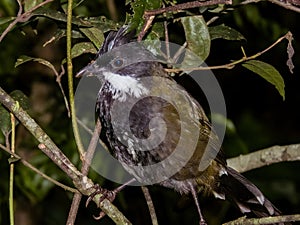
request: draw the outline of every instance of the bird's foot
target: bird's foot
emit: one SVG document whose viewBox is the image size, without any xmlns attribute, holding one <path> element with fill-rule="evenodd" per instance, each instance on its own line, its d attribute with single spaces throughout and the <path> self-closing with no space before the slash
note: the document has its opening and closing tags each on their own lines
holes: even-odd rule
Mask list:
<svg viewBox="0 0 300 225">
<path fill-rule="evenodd" d="M 105 199 L 110 200 L 108 201 L 113 202 L 119 190 L 118 189 L 112 190 L 105 189 L 101 187 L 97 184 L 93 187 L 96 190 L 90 195 L 89 196 L 86 202 L 86 208 L 89 204 L 97 194 L 101 194 L 102 195 L 99 200 L 99 204 Z M 106 215 L 105 212 L 101 211 L 99 214 L 99 216 L 94 216 L 93 215 L 94 219 L 99 220 L 105 216 Z"/>
<path fill-rule="evenodd" d="M 97 184 L 92 187 L 96 190 L 88 197 L 88 198 L 86 202 L 86 208 L 89 204 L 97 194 L 101 194 L 102 195 L 99 200 L 99 204 L 105 199 L 110 200 L 108 201 L 113 202 L 118 192 L 119 192 L 125 188 L 126 186 L 135 181 L 135 180 L 133 177 L 132 179 L 128 181 L 120 186 L 113 190 L 104 189 Z M 97 217 L 95 216 L 93 217 L 97 220 L 101 219 L 102 218 L 106 215 L 105 212 L 101 211 Z"/>
<path fill-rule="evenodd" d="M 207 225 L 206 221 L 204 219 L 200 219 L 199 224 L 200 225 Z"/>
</svg>

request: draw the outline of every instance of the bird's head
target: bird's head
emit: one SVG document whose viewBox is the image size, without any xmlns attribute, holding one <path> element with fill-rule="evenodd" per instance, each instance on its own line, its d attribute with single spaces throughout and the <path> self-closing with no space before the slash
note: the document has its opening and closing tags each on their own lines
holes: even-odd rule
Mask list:
<svg viewBox="0 0 300 225">
<path fill-rule="evenodd" d="M 137 97 L 148 92 L 147 88 L 143 86 L 141 78 L 153 76 L 155 74 L 161 74 L 153 71 L 156 67 L 158 71 L 162 68 L 155 56 L 140 43 L 133 40 L 136 31 L 128 31 L 128 27 L 124 26 L 117 31 L 111 31 L 106 38 L 94 61 L 82 69 L 77 75 L 78 77 L 83 76 L 97 76 L 103 83 L 107 82 L 111 84 L 112 88 L 114 88 L 116 92 L 123 92 L 122 97 L 125 94 L 130 94 Z"/>
</svg>

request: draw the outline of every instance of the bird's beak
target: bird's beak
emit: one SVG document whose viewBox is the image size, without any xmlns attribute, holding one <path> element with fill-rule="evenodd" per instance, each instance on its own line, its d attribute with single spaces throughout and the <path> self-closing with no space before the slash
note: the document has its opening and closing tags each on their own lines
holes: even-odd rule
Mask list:
<svg viewBox="0 0 300 225">
<path fill-rule="evenodd" d="M 79 71 L 75 76 L 77 78 L 79 78 L 85 76 L 93 76 L 97 75 L 95 73 L 95 67 L 94 65 L 95 61 L 93 61 Z"/>
</svg>

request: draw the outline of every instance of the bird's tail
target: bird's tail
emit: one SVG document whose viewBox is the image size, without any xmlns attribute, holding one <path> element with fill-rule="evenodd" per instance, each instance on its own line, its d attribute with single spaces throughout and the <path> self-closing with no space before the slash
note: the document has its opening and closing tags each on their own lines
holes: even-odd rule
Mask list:
<svg viewBox="0 0 300 225">
<path fill-rule="evenodd" d="M 246 214 L 250 213 L 254 213 L 257 217 L 261 217 L 281 215 L 281 213 L 262 193 L 257 187 L 243 176 L 233 169 L 229 167 L 227 169 L 227 175 L 221 176 L 221 183 L 220 187 L 222 187 L 221 192 L 225 194 L 226 199 L 232 200 L 238 207 L 242 213 Z"/>
</svg>

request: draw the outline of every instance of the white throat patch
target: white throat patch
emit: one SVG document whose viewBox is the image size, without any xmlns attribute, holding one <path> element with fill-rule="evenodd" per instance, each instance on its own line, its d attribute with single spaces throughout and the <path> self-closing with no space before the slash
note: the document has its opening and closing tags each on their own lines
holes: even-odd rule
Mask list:
<svg viewBox="0 0 300 225">
<path fill-rule="evenodd" d="M 126 101 L 126 95 L 134 96 L 134 97 L 138 98 L 145 94 L 149 94 L 149 90 L 142 84 L 136 79 L 129 76 L 122 76 L 118 74 L 109 72 L 103 72 L 103 74 L 105 78 L 112 86 L 115 89 L 113 94 L 113 98 L 118 100 L 122 102 Z"/>
</svg>

